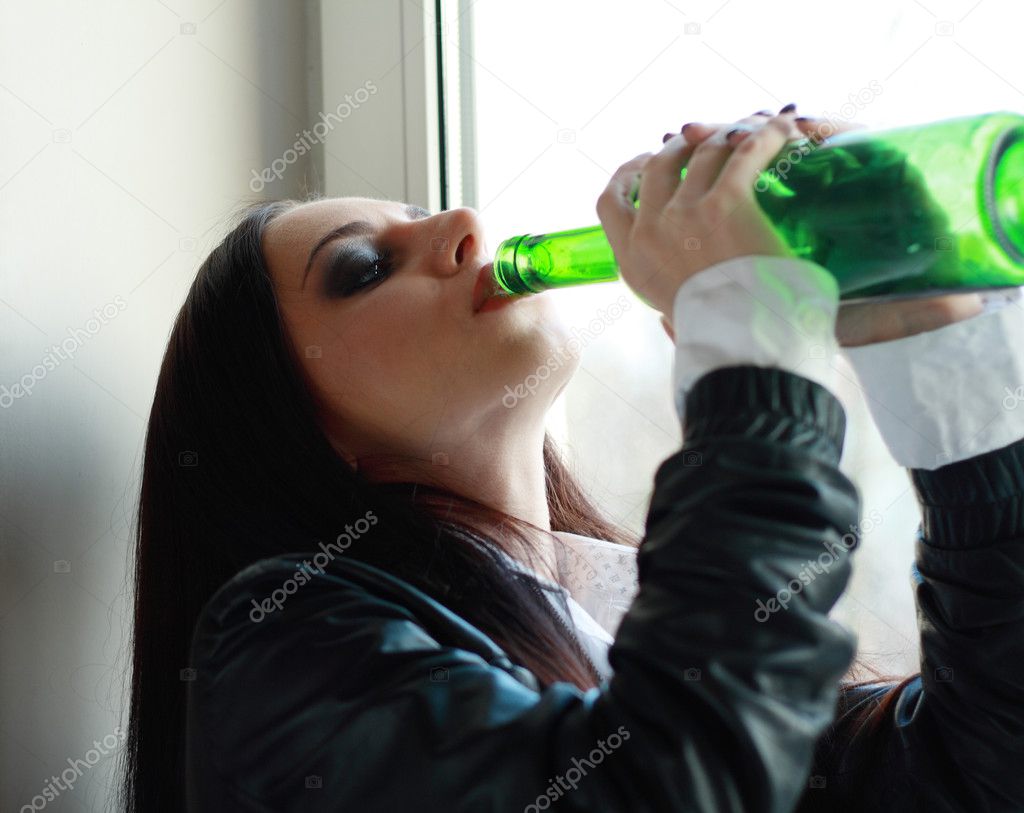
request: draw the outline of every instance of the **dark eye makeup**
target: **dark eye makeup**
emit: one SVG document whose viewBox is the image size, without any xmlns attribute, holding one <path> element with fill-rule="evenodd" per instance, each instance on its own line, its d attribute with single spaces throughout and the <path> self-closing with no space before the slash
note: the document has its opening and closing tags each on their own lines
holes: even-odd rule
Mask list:
<svg viewBox="0 0 1024 813">
<path fill-rule="evenodd" d="M 312 251 L 303 280 L 303 284 L 319 249 L 336 238 L 345 238 L 328 258 L 324 266 L 322 289 L 327 297 L 347 297 L 374 287 L 388 277 L 395 269 L 395 260 L 390 248 L 379 248 L 372 240 L 354 240 L 354 236 L 372 233 L 372 227 L 366 221 L 353 221 L 326 234 Z M 432 216 L 429 211 L 418 206 L 410 204 L 405 206 L 405 214 L 411 220 L 423 219 Z"/>
<path fill-rule="evenodd" d="M 382 251 L 370 244 L 348 241 L 340 246 L 331 256 L 327 264 L 324 280 L 324 293 L 329 297 L 347 297 L 375 286 L 385 279 L 393 269 L 393 261 L 390 252 L 386 250 Z"/>
</svg>

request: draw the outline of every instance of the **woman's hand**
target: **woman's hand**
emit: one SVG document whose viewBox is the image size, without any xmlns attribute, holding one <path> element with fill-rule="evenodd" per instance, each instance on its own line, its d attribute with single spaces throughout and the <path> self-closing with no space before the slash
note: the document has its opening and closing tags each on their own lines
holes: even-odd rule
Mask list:
<svg viewBox="0 0 1024 813">
<path fill-rule="evenodd" d="M 858 346 L 897 339 L 936 329 L 976 315 L 983 310 L 983 301 L 977 292 L 885 302 L 870 302 L 847 305 L 840 303 L 836 324 L 836 338 L 842 346 Z M 827 121 L 820 118 L 797 117 L 793 122 L 794 127 L 791 139 L 810 138 L 817 144 L 833 135 L 862 128 L 862 124 L 844 121 Z M 712 137 L 724 124 L 687 123 L 681 132 L 688 143 L 694 146 Z M 760 111 L 742 122 L 745 128 L 755 129 L 763 125 L 770 111 Z M 663 315 L 661 323 L 674 342 L 674 335 L 669 321 Z M 749 135 L 742 131 L 734 136 L 732 142 L 738 143 Z M 663 142 L 667 142 L 674 134 L 666 133 Z"/>
<path fill-rule="evenodd" d="M 792 255 L 754 199 L 754 184 L 759 173 L 794 135 L 794 111 L 786 108 L 776 116 L 751 116 L 739 123 L 752 125 L 759 118 L 763 121 L 735 144 L 736 136 L 727 141 L 725 134 L 737 125 L 726 125 L 694 145 L 680 135 L 668 139 L 659 154 L 645 153 L 627 162 L 616 171 L 597 201 L 597 212 L 619 266 L 622 280 L 644 300 L 670 320 L 675 293 L 683 282 L 703 270 L 725 260 L 748 255 Z M 642 171 L 638 209 L 633 206 L 628 196 L 635 176 Z M 687 166 L 686 178 L 679 180 L 682 167 Z"/>
</svg>

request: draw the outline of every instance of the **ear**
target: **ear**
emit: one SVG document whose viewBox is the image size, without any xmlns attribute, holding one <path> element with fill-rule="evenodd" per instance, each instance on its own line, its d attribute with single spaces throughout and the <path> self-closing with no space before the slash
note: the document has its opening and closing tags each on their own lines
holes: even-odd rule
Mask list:
<svg viewBox="0 0 1024 813">
<path fill-rule="evenodd" d="M 663 314 L 660 321 L 666 333 L 670 339 L 674 343 L 675 341 L 675 336 L 674 331 L 670 322 L 664 314 Z"/>
</svg>

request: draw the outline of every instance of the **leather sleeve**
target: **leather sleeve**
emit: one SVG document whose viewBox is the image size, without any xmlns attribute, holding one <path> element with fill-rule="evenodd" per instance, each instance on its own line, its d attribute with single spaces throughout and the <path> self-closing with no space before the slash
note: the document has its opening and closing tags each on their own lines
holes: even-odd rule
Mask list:
<svg viewBox="0 0 1024 813">
<path fill-rule="evenodd" d="M 859 687 L 844 698 L 834 729 L 822 740 L 821 759 L 835 767 L 822 769 L 826 785 L 809 789 L 801 810 L 867 810 L 942 813 L 1019 813 L 1024 810 L 1024 438 L 1012 444 L 934 470 L 910 469 L 922 515 L 915 552 L 914 585 L 921 639 L 921 671 L 894 686 Z"/>
<path fill-rule="evenodd" d="M 801 569 L 836 544 L 858 520 L 859 493 L 838 468 L 846 422 L 840 403 L 820 384 L 780 369 L 738 366 L 717 369 L 699 379 L 687 396 L 686 443 L 659 466 L 638 561 L 639 589 L 608 653 L 615 676 L 587 693 L 562 682 L 543 689 L 481 634 L 416 591 L 368 565 L 339 557 L 258 623 L 249 618 L 254 606 L 295 571 L 296 556 L 263 560 L 234 577 L 204 608 L 193 642 L 194 679 L 189 685 L 187 756 L 190 810 L 331 811 L 537 811 L 554 804 L 562 811 L 690 811 L 694 813 L 781 813 L 792 810 L 806 783 L 816 740 L 832 719 L 839 681 L 855 650 L 853 635 L 826 616 L 849 578 L 849 557 L 839 555 L 810 582 L 790 591 L 786 606 L 766 621 L 756 618 L 757 604 L 782 594 Z"/>
</svg>

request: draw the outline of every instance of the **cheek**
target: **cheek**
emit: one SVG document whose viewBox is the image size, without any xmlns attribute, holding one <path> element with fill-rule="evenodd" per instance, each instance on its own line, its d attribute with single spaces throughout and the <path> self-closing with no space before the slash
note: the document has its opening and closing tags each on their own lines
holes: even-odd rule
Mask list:
<svg viewBox="0 0 1024 813">
<path fill-rule="evenodd" d="M 343 326 L 324 321 L 319 331 L 322 350 L 321 359 L 306 359 L 313 371 L 311 376 L 320 392 L 335 407 L 354 420 L 392 423 L 405 420 L 412 414 L 430 411 L 435 402 L 443 402 L 446 390 L 452 385 L 451 359 L 458 354 L 462 342 L 450 320 L 432 318 L 423 307 L 399 307 L 393 302 L 386 307 L 364 310 Z"/>
</svg>

